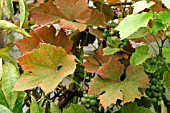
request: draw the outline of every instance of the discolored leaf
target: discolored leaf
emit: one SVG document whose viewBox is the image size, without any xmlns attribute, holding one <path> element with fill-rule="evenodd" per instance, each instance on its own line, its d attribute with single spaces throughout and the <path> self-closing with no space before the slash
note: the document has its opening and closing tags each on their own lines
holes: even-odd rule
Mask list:
<svg viewBox="0 0 170 113">
<path fill-rule="evenodd" d="M 32 18 L 36 21 L 37 24 L 44 24 L 53 23 L 59 19 L 60 17 L 58 15 L 57 9 L 58 10 L 55 4 L 54 5 L 52 1 L 50 1 L 48 2 L 45 4 L 46 3 L 41 3 L 38 7 L 34 7 L 30 9 L 30 13 Z"/>
<path fill-rule="evenodd" d="M 124 69 L 123 64 L 120 64 L 119 61 L 117 61 L 113 59 L 111 59 L 110 62 L 104 64 L 97 70 L 97 74 L 99 74 L 99 76 L 97 76 L 92 79 L 92 83 L 89 87 L 89 94 L 97 95 L 103 93 L 101 92 L 105 92 L 97 98 L 100 99 L 100 103 L 105 109 L 112 104 L 115 104 L 118 99 L 121 100 L 123 104 L 128 102 L 132 102 L 135 101 L 135 98 L 141 98 L 141 94 L 138 90 L 138 88 L 142 88 L 146 89 L 149 85 L 149 80 L 147 76 L 144 71 L 143 66 L 139 65 L 140 66 L 129 66 L 126 71 L 126 77 L 124 81 L 120 81 L 120 78 L 123 73 L 124 73 Z"/>
<path fill-rule="evenodd" d="M 120 35 L 121 39 L 122 40 L 128 37 L 135 32 L 140 28 L 142 27 L 146 27 L 147 26 L 150 19 L 152 18 L 153 14 L 152 12 L 147 12 L 149 13 L 144 12 L 140 14 L 135 14 L 129 15 L 123 19 L 120 23 L 115 29 L 118 30 Z M 127 28 L 128 25 L 128 30 Z M 139 21 L 136 21 L 137 20 Z"/>
<path fill-rule="evenodd" d="M 0 104 L 0 113 L 12 113 L 12 111 L 11 111 L 6 107 Z"/>
<path fill-rule="evenodd" d="M 32 37 L 28 39 L 29 38 L 24 38 L 15 42 L 16 46 L 20 49 L 18 50 L 24 53 L 29 52 L 30 52 L 30 51 L 39 47 L 39 43 L 43 41 L 45 43 L 49 43 L 53 45 L 60 46 L 62 47 L 68 52 L 72 49 L 73 41 L 68 38 L 70 36 L 66 35 L 66 34 L 64 30 L 62 29 L 61 28 L 56 37 L 55 33 L 56 35 L 56 30 L 53 26 L 47 27 L 48 26 L 43 26 L 43 27 L 36 29 L 35 32 L 33 31 L 30 32 L 30 34 Z"/>
<path fill-rule="evenodd" d="M 111 7 L 105 4 L 103 4 L 100 2 L 95 2 L 94 4 L 99 11 L 104 13 L 106 23 L 107 21 L 108 23 L 108 21 L 113 19 L 114 14 Z"/>
<path fill-rule="evenodd" d="M 132 5 L 134 7 L 133 12 L 133 14 L 138 13 L 142 11 L 147 8 L 149 8 L 155 4 L 154 2 L 150 1 L 151 2 L 143 1 L 139 1 L 135 3 Z"/>
<path fill-rule="evenodd" d="M 42 88 L 46 94 L 54 90 L 59 83 L 68 75 L 73 73 L 74 72 L 76 68 L 76 64 L 74 60 L 76 58 L 72 55 L 68 55 L 64 49 L 60 47 L 56 48 L 57 47 L 48 44 L 42 43 L 41 45 L 40 43 L 40 48 L 31 52 L 27 53 L 22 56 L 18 58 L 18 60 L 23 69 L 26 71 L 16 84 L 13 89 L 18 91 L 22 91 L 28 89 L 38 86 Z M 27 73 L 30 72 L 32 73 Z"/>
<path fill-rule="evenodd" d="M 83 64 L 84 68 L 85 66 L 84 71 L 91 73 L 93 73 L 97 71 L 100 66 L 100 64 L 101 64 L 105 63 L 109 60 L 110 56 L 105 56 L 103 55 L 103 51 L 100 49 L 99 48 L 96 52 L 95 56 L 94 57 L 90 56 L 86 56 L 82 57 L 86 60 L 88 61 L 86 62 L 84 62 Z"/>
<path fill-rule="evenodd" d="M 129 103 L 125 105 L 121 108 L 120 112 L 121 110 L 121 113 L 154 113 L 154 112 L 147 108 L 143 107 L 137 107 L 139 106 L 135 103 Z"/>
<path fill-rule="evenodd" d="M 45 109 L 44 111 L 43 107 L 39 106 L 34 97 L 32 96 L 31 95 L 31 100 L 30 109 L 30 113 L 45 113 Z"/>
<path fill-rule="evenodd" d="M 164 58 L 165 57 L 167 62 L 170 63 L 170 47 L 163 47 L 162 49 L 164 54 Z"/>
<path fill-rule="evenodd" d="M 108 0 L 106 1 L 110 4 L 111 3 L 120 2 L 120 0 Z"/>
<path fill-rule="evenodd" d="M 119 48 L 113 48 L 107 47 L 103 49 L 104 53 L 104 55 L 111 55 L 116 53 L 122 50 Z"/>
<path fill-rule="evenodd" d="M 64 109 L 63 112 L 64 113 L 93 113 L 91 112 L 86 109 L 81 107 L 80 105 L 76 104 L 70 104 L 70 106 L 69 107 Z"/>
<path fill-rule="evenodd" d="M 104 13 L 100 12 L 98 11 L 100 10 L 92 9 L 90 18 L 87 20 L 87 24 L 91 25 L 92 26 L 104 26 L 105 16 L 104 18 Z"/>
<path fill-rule="evenodd" d="M 140 28 L 135 32 L 128 37 L 128 39 L 132 39 L 141 38 L 147 35 L 149 30 L 147 27 L 142 27 Z"/>
<path fill-rule="evenodd" d="M 60 27 L 65 29 L 74 30 L 78 29 L 80 31 L 84 31 L 85 30 L 87 25 L 85 24 L 74 22 L 63 19 L 61 19 L 60 22 Z"/>
<path fill-rule="evenodd" d="M 2 83 L 2 90 L 4 94 L 5 97 L 10 109 L 13 109 L 14 106 L 18 95 L 18 92 L 12 91 L 13 88 L 15 84 L 18 80 L 20 76 L 16 68 L 13 64 L 9 63 L 8 64 L 4 64 L 3 66 L 3 70 Z"/>
<path fill-rule="evenodd" d="M 166 72 L 165 72 L 163 76 L 163 80 L 162 81 L 163 85 L 166 90 L 165 90 L 168 95 L 170 95 L 170 73 Z"/>
<path fill-rule="evenodd" d="M 90 33 L 97 37 L 97 38 L 102 39 L 103 39 L 103 34 L 102 36 L 103 32 L 101 30 L 97 29 L 93 29 L 92 27 L 88 27 Z"/>
<path fill-rule="evenodd" d="M 132 55 L 130 59 L 131 66 L 132 65 L 137 65 L 142 64 L 149 56 L 149 52 L 148 54 L 149 49 L 148 45 L 142 45 L 144 46 L 140 46 L 136 47 L 136 50 Z"/>
<path fill-rule="evenodd" d="M 0 29 L 11 31 L 14 31 L 22 34 L 28 37 L 31 37 L 27 32 L 14 24 L 9 22 L 5 20 L 0 20 Z"/>
</svg>

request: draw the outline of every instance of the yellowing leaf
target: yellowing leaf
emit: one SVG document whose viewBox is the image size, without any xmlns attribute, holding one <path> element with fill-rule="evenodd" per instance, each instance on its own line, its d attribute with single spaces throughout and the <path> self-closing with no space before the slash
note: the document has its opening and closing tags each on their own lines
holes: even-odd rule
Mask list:
<svg viewBox="0 0 170 113">
<path fill-rule="evenodd" d="M 42 43 L 41 45 L 40 43 L 40 48 L 31 52 L 27 53 L 22 56 L 18 58 L 18 60 L 20 64 L 25 71 L 26 72 L 19 80 L 16 84 L 14 88 L 14 90 L 21 91 L 32 88 L 38 86 L 42 88 L 46 94 L 54 90 L 57 86 L 63 79 L 64 78 L 70 74 L 73 74 L 76 68 L 76 64 L 74 60 L 75 58 L 76 57 L 72 55 L 68 55 L 64 49 L 60 47 L 58 48 L 57 48 L 54 46 L 48 44 Z"/>
<path fill-rule="evenodd" d="M 36 99 L 32 96 L 31 95 L 31 100 L 30 109 L 30 113 L 45 113 L 45 109 L 44 111 L 43 107 L 39 106 L 37 102 L 36 103 Z"/>
<path fill-rule="evenodd" d="M 138 88 L 142 88 L 146 89 L 149 85 L 149 80 L 147 76 L 144 71 L 143 66 L 129 66 L 126 70 L 126 77 L 124 81 L 121 81 L 120 78 L 124 72 L 124 68 L 123 64 L 120 64 L 119 61 L 112 59 L 111 58 L 110 62 L 104 64 L 97 70 L 97 74 L 100 76 L 97 76 L 92 79 L 92 83 L 89 87 L 89 94 L 97 95 L 103 93 L 101 92 L 106 92 L 104 93 L 97 98 L 100 99 L 100 103 L 105 109 L 112 104 L 115 104 L 118 99 L 121 100 L 123 104 L 128 102 L 132 102 L 135 101 L 135 98 L 139 98 L 140 99 L 142 95 L 141 94 L 138 89 Z"/>
</svg>

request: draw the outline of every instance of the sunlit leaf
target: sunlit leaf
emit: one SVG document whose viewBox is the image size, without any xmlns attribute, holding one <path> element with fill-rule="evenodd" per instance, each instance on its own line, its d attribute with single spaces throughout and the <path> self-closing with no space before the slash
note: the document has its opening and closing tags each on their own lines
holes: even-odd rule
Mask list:
<svg viewBox="0 0 170 113">
<path fill-rule="evenodd" d="M 135 101 L 135 98 L 139 98 L 140 99 L 142 95 L 141 94 L 138 89 L 138 88 L 142 88 L 146 89 L 149 85 L 149 80 L 147 76 L 144 71 L 143 66 L 139 65 L 140 66 L 129 66 L 126 70 L 126 77 L 124 81 L 120 81 L 120 78 L 124 72 L 124 69 L 123 64 L 120 64 L 119 61 L 112 59 L 111 58 L 110 62 L 104 64 L 97 70 L 97 74 L 100 76 L 96 76 L 92 79 L 92 83 L 89 87 L 89 94 L 97 95 L 103 93 L 101 92 L 105 92 L 101 95 L 99 95 L 98 99 L 100 99 L 100 103 L 105 109 L 112 104 L 115 104 L 118 99 L 121 100 L 122 100 L 122 104 Z"/>
<path fill-rule="evenodd" d="M 155 33 L 159 31 L 159 30 L 163 30 L 165 28 L 166 24 L 163 24 L 159 22 L 155 23 L 157 24 L 154 24 L 150 30 L 151 33 Z"/>
<path fill-rule="evenodd" d="M 0 80 L 1 80 L 3 73 L 2 62 L 2 58 L 0 58 Z"/>
<path fill-rule="evenodd" d="M 0 20 L 0 29 L 11 31 L 14 31 L 22 34 L 28 37 L 31 37 L 27 32 L 14 24 L 9 22 L 5 20 Z"/>
<path fill-rule="evenodd" d="M 14 10 L 12 0 L 6 0 L 6 3 L 10 12 L 13 17 L 14 15 Z"/>
<path fill-rule="evenodd" d="M 130 39 L 134 39 L 143 37 L 147 35 L 149 30 L 147 27 L 142 27 L 140 28 L 135 32 L 128 37 Z"/>
<path fill-rule="evenodd" d="M 32 96 L 31 95 L 31 100 L 30 109 L 30 113 L 45 113 L 45 109 L 44 111 L 43 107 L 39 106 L 34 97 Z"/>
<path fill-rule="evenodd" d="M 14 113 L 11 111 L 6 107 L 0 104 L 0 113 Z"/>
<path fill-rule="evenodd" d="M 52 102 L 50 102 L 50 113 L 61 113 L 61 111 L 57 105 L 56 105 Z"/>
<path fill-rule="evenodd" d="M 170 73 L 166 72 L 165 72 L 163 76 L 163 80 L 162 81 L 163 85 L 166 90 L 165 90 L 167 94 L 169 94 L 170 96 Z"/>
<path fill-rule="evenodd" d="M 167 62 L 170 63 L 170 47 L 163 47 L 162 50 L 163 48 L 164 57 L 165 57 Z"/>
<path fill-rule="evenodd" d="M 3 66 L 3 70 L 2 83 L 2 90 L 3 92 L 5 97 L 10 109 L 13 109 L 14 106 L 17 98 L 18 92 L 12 91 L 13 88 L 15 84 L 18 80 L 20 75 L 19 74 L 16 68 L 13 64 L 9 63 L 8 64 L 4 64 Z"/>
<path fill-rule="evenodd" d="M 70 104 L 70 106 L 69 107 L 64 109 L 63 112 L 64 113 L 93 113 L 91 112 L 86 109 L 81 107 L 80 105 L 76 104 Z"/>
<path fill-rule="evenodd" d="M 158 19 L 160 19 L 164 25 L 165 24 L 170 23 L 170 18 L 169 14 L 170 16 L 170 11 L 166 10 L 167 11 L 161 12 L 158 14 Z"/>
<path fill-rule="evenodd" d="M 125 105 L 121 108 L 120 112 L 121 110 L 121 113 L 154 113 L 154 112 L 147 108 L 143 107 L 137 107 L 139 106 L 135 103 L 129 103 Z"/>
<path fill-rule="evenodd" d="M 8 107 L 8 104 L 5 98 L 4 94 L 2 90 L 2 81 L 0 79 L 0 105 L 2 105 L 6 107 Z"/>
<path fill-rule="evenodd" d="M 14 90 L 21 91 L 32 88 L 38 86 L 42 88 L 46 94 L 54 90 L 61 81 L 67 76 L 71 74 L 75 71 L 76 67 L 76 64 L 74 60 L 75 58 L 75 56 L 67 54 L 65 50 L 64 49 L 60 47 L 56 48 L 56 47 L 49 44 L 42 43 L 41 45 L 40 43 L 40 48 L 31 52 L 27 53 L 22 56 L 18 58 L 18 60 L 23 69 L 26 71 L 22 77 L 19 80 L 14 87 Z M 30 72 L 32 73 L 27 73 Z"/>
<path fill-rule="evenodd" d="M 162 2 L 169 10 L 170 8 L 170 1 L 168 0 L 162 0 Z"/>
<path fill-rule="evenodd" d="M 115 48 L 107 47 L 103 49 L 104 53 L 104 55 L 111 55 L 116 53 L 122 50 L 119 48 Z"/>
<path fill-rule="evenodd" d="M 149 56 L 149 49 L 148 45 L 142 45 L 144 46 L 140 46 L 136 47 L 136 50 L 132 55 L 130 59 L 131 66 L 132 65 L 138 65 L 143 63 Z"/>
<path fill-rule="evenodd" d="M 133 13 L 133 14 L 138 13 L 144 10 L 144 9 L 149 8 L 155 4 L 154 2 L 150 1 L 151 2 L 143 1 L 139 1 L 135 3 L 131 6 L 134 6 Z"/>
<path fill-rule="evenodd" d="M 122 40 L 128 37 L 135 32 L 140 28 L 142 27 L 146 27 L 147 26 L 150 19 L 152 18 L 153 14 L 152 12 L 147 12 L 149 13 L 144 12 L 140 14 L 135 14 L 129 15 L 123 19 L 120 23 L 115 29 L 119 31 L 121 39 Z M 128 25 L 128 30 L 127 28 Z M 137 20 L 139 21 L 136 21 Z"/>
</svg>

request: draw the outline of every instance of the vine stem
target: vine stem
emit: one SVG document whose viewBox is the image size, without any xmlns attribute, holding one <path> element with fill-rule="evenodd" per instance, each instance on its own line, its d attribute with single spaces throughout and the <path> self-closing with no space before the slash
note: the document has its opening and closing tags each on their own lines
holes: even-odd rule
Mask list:
<svg viewBox="0 0 170 113">
<path fill-rule="evenodd" d="M 159 55 L 162 56 L 162 48 L 159 44 L 159 43 L 154 34 L 151 34 L 154 39 L 156 42 L 159 49 Z M 161 39 L 160 37 L 161 41 L 163 40 Z"/>
<path fill-rule="evenodd" d="M 148 46 L 150 44 L 151 47 L 155 53 L 156 57 L 157 55 L 157 53 L 153 46 L 152 46 L 146 37 L 143 38 L 147 41 Z"/>
</svg>

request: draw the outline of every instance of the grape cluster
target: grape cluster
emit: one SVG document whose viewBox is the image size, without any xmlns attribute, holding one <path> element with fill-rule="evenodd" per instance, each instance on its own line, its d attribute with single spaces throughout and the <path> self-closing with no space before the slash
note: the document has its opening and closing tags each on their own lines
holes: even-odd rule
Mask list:
<svg viewBox="0 0 170 113">
<path fill-rule="evenodd" d="M 114 36 L 114 32 L 112 31 L 107 30 L 109 29 L 104 29 L 103 37 L 107 38 L 107 39 L 112 36 Z"/>
<path fill-rule="evenodd" d="M 98 109 L 99 107 L 96 97 L 97 96 L 85 94 L 84 95 L 81 99 L 81 105 L 86 108 L 90 111 L 93 111 L 93 113 L 98 113 Z"/>
<path fill-rule="evenodd" d="M 123 48 L 122 49 L 128 46 L 129 39 L 128 41 L 128 39 L 124 39 L 123 41 L 122 39 L 122 44 L 119 45 L 119 48 Z"/>
<path fill-rule="evenodd" d="M 156 71 L 156 72 L 152 74 L 148 74 L 148 76 L 150 80 L 149 87 L 146 91 L 146 95 L 150 98 L 151 98 L 153 103 L 157 103 L 157 102 L 162 100 L 162 94 L 164 93 L 164 89 L 162 83 L 161 82 L 161 78 L 159 70 Z"/>
</svg>

